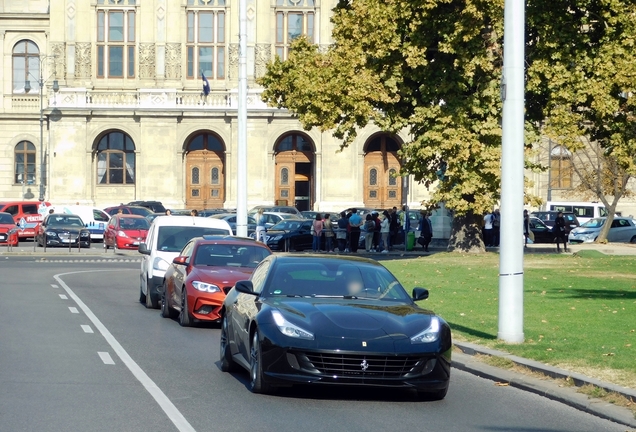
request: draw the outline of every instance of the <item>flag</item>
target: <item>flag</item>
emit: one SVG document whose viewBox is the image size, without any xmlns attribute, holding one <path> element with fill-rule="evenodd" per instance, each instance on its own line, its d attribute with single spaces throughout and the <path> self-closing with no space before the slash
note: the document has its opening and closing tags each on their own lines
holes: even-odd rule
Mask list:
<svg viewBox="0 0 636 432">
<path fill-rule="evenodd" d="M 210 92 L 210 86 L 208 81 L 202 71 L 201 77 L 202 75 L 203 87 L 203 93 L 206 97 Z"/>
</svg>

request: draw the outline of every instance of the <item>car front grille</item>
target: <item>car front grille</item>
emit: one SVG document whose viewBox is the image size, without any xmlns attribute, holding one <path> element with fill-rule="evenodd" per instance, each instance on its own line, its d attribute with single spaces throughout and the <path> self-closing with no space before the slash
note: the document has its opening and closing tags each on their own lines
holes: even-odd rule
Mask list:
<svg viewBox="0 0 636 432">
<path fill-rule="evenodd" d="M 354 354 L 320 353 L 302 352 L 304 353 L 295 353 L 301 368 L 309 372 L 329 376 L 333 376 L 357 378 L 400 378 L 420 372 L 427 359 L 420 356 L 389 356 Z"/>
<path fill-rule="evenodd" d="M 63 240 L 69 240 L 67 239 L 73 240 L 77 240 L 78 236 L 78 234 L 73 234 L 65 232 L 63 232 L 58 234 L 58 237 Z"/>
</svg>

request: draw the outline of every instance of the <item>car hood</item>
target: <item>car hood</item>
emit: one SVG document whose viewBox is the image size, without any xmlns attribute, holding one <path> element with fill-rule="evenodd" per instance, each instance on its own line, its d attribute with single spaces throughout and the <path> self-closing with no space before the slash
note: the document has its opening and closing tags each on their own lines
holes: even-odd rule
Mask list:
<svg viewBox="0 0 636 432">
<path fill-rule="evenodd" d="M 601 227 L 592 227 L 594 228 L 589 227 L 585 227 L 579 226 L 581 227 L 577 227 L 571 230 L 571 233 L 576 234 L 588 232 L 596 232 L 600 231 Z"/>
<path fill-rule="evenodd" d="M 400 303 L 358 300 L 326 299 L 302 299 L 298 298 L 279 300 L 274 298 L 268 302 L 270 306 L 278 310 L 291 322 L 315 333 L 317 338 L 356 339 L 362 339 L 367 340 L 376 338 L 407 339 L 429 327 L 432 318 L 436 314 L 408 303 Z"/>
<path fill-rule="evenodd" d="M 195 278 L 203 282 L 213 283 L 223 287 L 233 287 L 237 281 L 250 279 L 249 278 L 254 269 L 246 267 L 230 267 L 208 266 L 195 266 L 190 275 L 190 279 Z"/>
<path fill-rule="evenodd" d="M 6 232 L 12 229 L 18 229 L 16 225 L 14 224 L 0 224 L 0 232 Z"/>
</svg>

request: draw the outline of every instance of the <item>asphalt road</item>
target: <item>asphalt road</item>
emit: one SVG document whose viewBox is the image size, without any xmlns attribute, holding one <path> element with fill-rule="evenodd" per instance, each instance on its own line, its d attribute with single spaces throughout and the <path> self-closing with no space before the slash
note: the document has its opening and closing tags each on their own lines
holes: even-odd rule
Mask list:
<svg viewBox="0 0 636 432">
<path fill-rule="evenodd" d="M 158 311 L 145 309 L 138 301 L 139 263 L 114 262 L 85 263 L 37 262 L 27 256 L 0 260 L 0 431 L 267 431 L 445 431 L 574 432 L 625 431 L 625 427 L 600 419 L 553 401 L 509 387 L 499 387 L 494 383 L 454 369 L 448 397 L 440 402 L 418 402 L 411 393 L 401 391 L 330 388 L 293 388 L 272 396 L 253 395 L 246 389 L 247 373 L 225 374 L 217 368 L 219 330 L 214 326 L 182 329 L 176 321 L 161 318 Z"/>
</svg>

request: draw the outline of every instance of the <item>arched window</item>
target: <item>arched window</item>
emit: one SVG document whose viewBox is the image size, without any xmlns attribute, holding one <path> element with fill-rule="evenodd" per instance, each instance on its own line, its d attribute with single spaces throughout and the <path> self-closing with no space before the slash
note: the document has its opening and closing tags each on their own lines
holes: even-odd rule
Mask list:
<svg viewBox="0 0 636 432">
<path fill-rule="evenodd" d="M 369 179 L 369 185 L 371 186 L 375 186 L 377 185 L 378 175 L 377 169 L 373 168 L 370 170 Z"/>
<path fill-rule="evenodd" d="M 282 168 L 281 173 L 281 185 L 288 185 L 289 183 L 289 170 L 286 168 Z"/>
<path fill-rule="evenodd" d="M 550 187 L 556 189 L 565 189 L 572 188 L 572 178 L 573 170 L 571 156 L 571 152 L 566 148 L 562 146 L 557 146 L 552 149 L 550 156 Z"/>
<path fill-rule="evenodd" d="M 199 150 L 206 150 L 218 152 L 223 152 L 225 147 L 218 137 L 216 135 L 208 133 L 202 133 L 195 136 L 189 143 L 187 147 L 188 152 Z"/>
<path fill-rule="evenodd" d="M 200 182 L 200 169 L 197 167 L 193 167 L 191 171 L 191 183 L 195 185 L 198 185 Z"/>
<path fill-rule="evenodd" d="M 220 184 L 219 183 L 219 168 L 217 167 L 213 167 L 211 170 L 211 184 L 216 185 Z"/>
<path fill-rule="evenodd" d="M 27 141 L 21 141 L 15 146 L 14 151 L 15 168 L 14 173 L 14 183 L 19 184 L 35 184 L 36 166 L 36 149 L 35 145 Z"/>
<path fill-rule="evenodd" d="M 314 151 L 312 143 L 303 135 L 299 134 L 289 134 L 282 138 L 277 144 L 275 149 L 276 153 L 295 150 L 301 152 L 312 152 Z"/>
<path fill-rule="evenodd" d="M 97 146 L 97 184 L 135 184 L 135 146 L 133 140 L 126 134 L 122 132 L 110 132 L 103 136 L 100 140 Z"/>
<path fill-rule="evenodd" d="M 22 40 L 14 46 L 12 55 L 13 89 L 13 93 L 25 93 L 25 83 L 28 79 L 33 93 L 39 92 L 40 68 L 40 63 L 39 50 L 36 44 L 28 40 Z"/>
<path fill-rule="evenodd" d="M 390 169 L 388 175 L 388 185 L 391 186 L 395 186 L 397 185 L 396 170 L 394 169 Z"/>
</svg>

